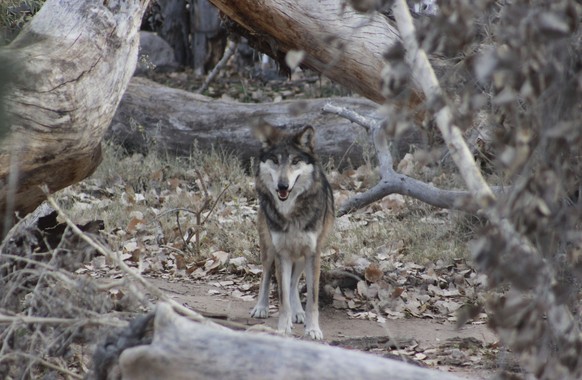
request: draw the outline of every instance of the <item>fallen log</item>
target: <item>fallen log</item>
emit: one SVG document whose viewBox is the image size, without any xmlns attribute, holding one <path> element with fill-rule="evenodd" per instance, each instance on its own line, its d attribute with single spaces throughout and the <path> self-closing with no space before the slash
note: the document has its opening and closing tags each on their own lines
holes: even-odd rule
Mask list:
<svg viewBox="0 0 582 380">
<path fill-rule="evenodd" d="M 203 149 L 218 148 L 234 154 L 246 162 L 258 152 L 259 144 L 250 132 L 250 124 L 261 117 L 274 125 L 292 128 L 310 124 L 316 128 L 317 149 L 324 163 L 331 159 L 341 168 L 349 163 L 356 166 L 362 164 L 364 160 L 363 152 L 371 147 L 369 139 L 363 129 L 340 117 L 322 112 L 323 106 L 328 103 L 344 106 L 375 119 L 382 118 L 377 113 L 377 105 L 367 99 L 349 98 L 334 98 L 303 100 L 291 100 L 274 103 L 251 104 L 210 98 L 178 89 L 170 88 L 140 77 L 135 77 L 131 81 L 114 117 L 108 137 L 124 146 L 128 151 L 146 153 L 153 147 L 161 152 L 182 156 L 190 155 L 194 144 Z"/>
<path fill-rule="evenodd" d="M 312 69 L 378 103 L 384 103 L 389 97 L 391 102 L 395 100 L 388 95 L 392 74 L 391 70 L 385 70 L 386 62 L 384 57 L 400 40 L 399 33 L 386 16 L 377 12 L 364 14 L 356 12 L 348 2 L 333 0 L 289 0 L 271 1 L 233 0 L 209 0 L 235 24 L 232 29 L 245 37 L 260 50 L 281 62 L 285 62 L 285 55 L 291 51 L 303 51 L 302 66 Z M 423 100 L 420 95 L 412 90 L 408 99 L 400 98 L 395 103 L 405 107 L 415 106 Z M 419 88 L 413 77 L 414 87 Z"/>
<path fill-rule="evenodd" d="M 134 342 L 126 348 L 121 347 L 117 366 L 95 368 L 95 372 L 103 375 L 109 373 L 120 373 L 123 380 L 169 379 L 173 380 L 190 379 L 236 379 L 240 380 L 251 379 L 309 379 L 336 380 L 361 378 L 370 380 L 394 378 L 413 380 L 432 380 L 459 379 L 453 375 L 394 360 L 317 343 L 251 332 L 235 332 L 192 321 L 175 313 L 171 306 L 163 303 L 158 305 L 155 315 L 153 337 L 151 343 L 145 339 L 141 346 Z M 136 324 L 136 333 L 123 332 L 117 336 L 132 337 L 122 341 L 135 342 L 138 335 L 146 330 L 142 324 Z M 109 365 L 116 359 L 103 360 L 99 355 L 93 362 Z M 120 346 L 108 339 L 108 348 Z M 107 353 L 97 348 L 97 353 Z"/>
</svg>

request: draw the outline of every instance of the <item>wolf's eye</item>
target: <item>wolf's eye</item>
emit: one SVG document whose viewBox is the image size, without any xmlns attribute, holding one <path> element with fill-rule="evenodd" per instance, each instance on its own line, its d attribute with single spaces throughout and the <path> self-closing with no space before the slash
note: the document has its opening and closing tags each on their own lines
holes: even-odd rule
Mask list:
<svg viewBox="0 0 582 380">
<path fill-rule="evenodd" d="M 267 158 L 270 160 L 276 165 L 279 163 L 278 160 L 278 158 L 274 155 L 270 156 Z"/>
<path fill-rule="evenodd" d="M 292 160 L 292 164 L 295 165 L 300 164 L 298 163 L 302 160 L 300 158 L 296 157 Z"/>
</svg>

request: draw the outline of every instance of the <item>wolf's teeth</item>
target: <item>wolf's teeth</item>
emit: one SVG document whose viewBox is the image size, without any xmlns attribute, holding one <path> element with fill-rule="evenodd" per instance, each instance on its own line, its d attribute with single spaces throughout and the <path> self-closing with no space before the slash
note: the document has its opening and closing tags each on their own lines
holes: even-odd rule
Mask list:
<svg viewBox="0 0 582 380">
<path fill-rule="evenodd" d="M 287 191 L 277 191 L 277 194 L 280 200 L 284 201 L 288 198 L 289 194 L 289 192 Z"/>
</svg>

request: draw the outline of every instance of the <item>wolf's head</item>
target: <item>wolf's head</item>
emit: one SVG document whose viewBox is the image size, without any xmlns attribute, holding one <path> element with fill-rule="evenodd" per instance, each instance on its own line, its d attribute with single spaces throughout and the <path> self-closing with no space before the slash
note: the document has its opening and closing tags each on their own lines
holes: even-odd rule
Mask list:
<svg viewBox="0 0 582 380">
<path fill-rule="evenodd" d="M 313 176 L 316 169 L 316 158 L 314 153 L 315 133 L 313 127 L 307 126 L 297 133 L 286 133 L 265 122 L 261 122 L 252 129 L 262 145 L 259 158 L 258 178 L 271 194 L 281 202 L 285 202 L 289 199 L 291 204 L 301 194 L 311 187 L 314 180 Z"/>
</svg>

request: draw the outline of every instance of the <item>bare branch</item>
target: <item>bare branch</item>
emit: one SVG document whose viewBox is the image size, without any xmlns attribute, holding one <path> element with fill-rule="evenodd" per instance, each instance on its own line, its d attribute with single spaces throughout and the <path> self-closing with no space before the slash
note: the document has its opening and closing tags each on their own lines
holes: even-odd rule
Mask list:
<svg viewBox="0 0 582 380">
<path fill-rule="evenodd" d="M 382 179 L 395 176 L 396 174 L 393 167 L 393 160 L 388 144 L 388 139 L 385 132 L 384 128 L 379 126 L 372 131 L 372 135 L 374 144 L 382 175 Z"/>
<path fill-rule="evenodd" d="M 8 316 L 0 313 L 0 324 L 16 323 L 33 324 L 48 324 L 71 325 L 100 325 L 116 327 L 126 327 L 128 322 L 115 319 L 110 317 L 82 319 L 74 318 L 39 317 L 23 316 Z"/>
<path fill-rule="evenodd" d="M 235 42 L 229 39 L 222 58 L 216 65 L 209 74 L 203 84 L 196 92 L 200 94 L 206 90 L 210 84 L 226 64 L 231 57 L 235 54 L 238 44 Z"/>
<path fill-rule="evenodd" d="M 446 190 L 437 188 L 414 178 L 398 173 L 393 169 L 393 160 L 388 145 L 386 134 L 380 122 L 367 118 L 352 110 L 342 107 L 327 104 L 322 108 L 323 112 L 334 113 L 364 127 L 372 137 L 380 166 L 381 178 L 378 184 L 364 192 L 351 197 L 338 208 L 337 215 L 341 216 L 377 201 L 388 195 L 395 193 L 412 197 L 436 207 L 474 212 L 478 210 L 472 199 L 472 194 L 466 191 L 458 190 Z"/>
<path fill-rule="evenodd" d="M 459 128 L 453 124 L 452 111 L 446 103 L 443 107 L 436 112 L 436 123 L 445 141 L 453 159 L 470 191 L 481 206 L 489 205 L 495 198 L 491 189 L 482 176 L 466 143 Z M 405 57 L 413 71 L 413 75 L 428 99 L 434 102 L 443 98 L 443 93 L 434 71 L 424 50 L 420 49 L 416 40 L 415 28 L 406 1 L 398 0 L 393 5 L 393 12 L 406 52 Z"/>
<path fill-rule="evenodd" d="M 393 193 L 409 196 L 436 207 L 448 209 L 454 209 L 471 212 L 477 211 L 477 207 L 471 201 L 471 195 L 468 191 L 445 190 L 437 188 L 419 180 L 394 172 L 384 178 L 372 188 L 363 193 L 358 194 L 350 198 L 340 206 L 337 212 L 338 216 L 341 216 L 366 206 L 383 198 Z"/>
<path fill-rule="evenodd" d="M 356 112 L 346 108 L 337 106 L 327 103 L 322 109 L 323 112 L 335 114 L 355 123 L 365 128 L 368 133 L 378 127 L 378 122 L 372 120 L 363 116 Z"/>
</svg>

